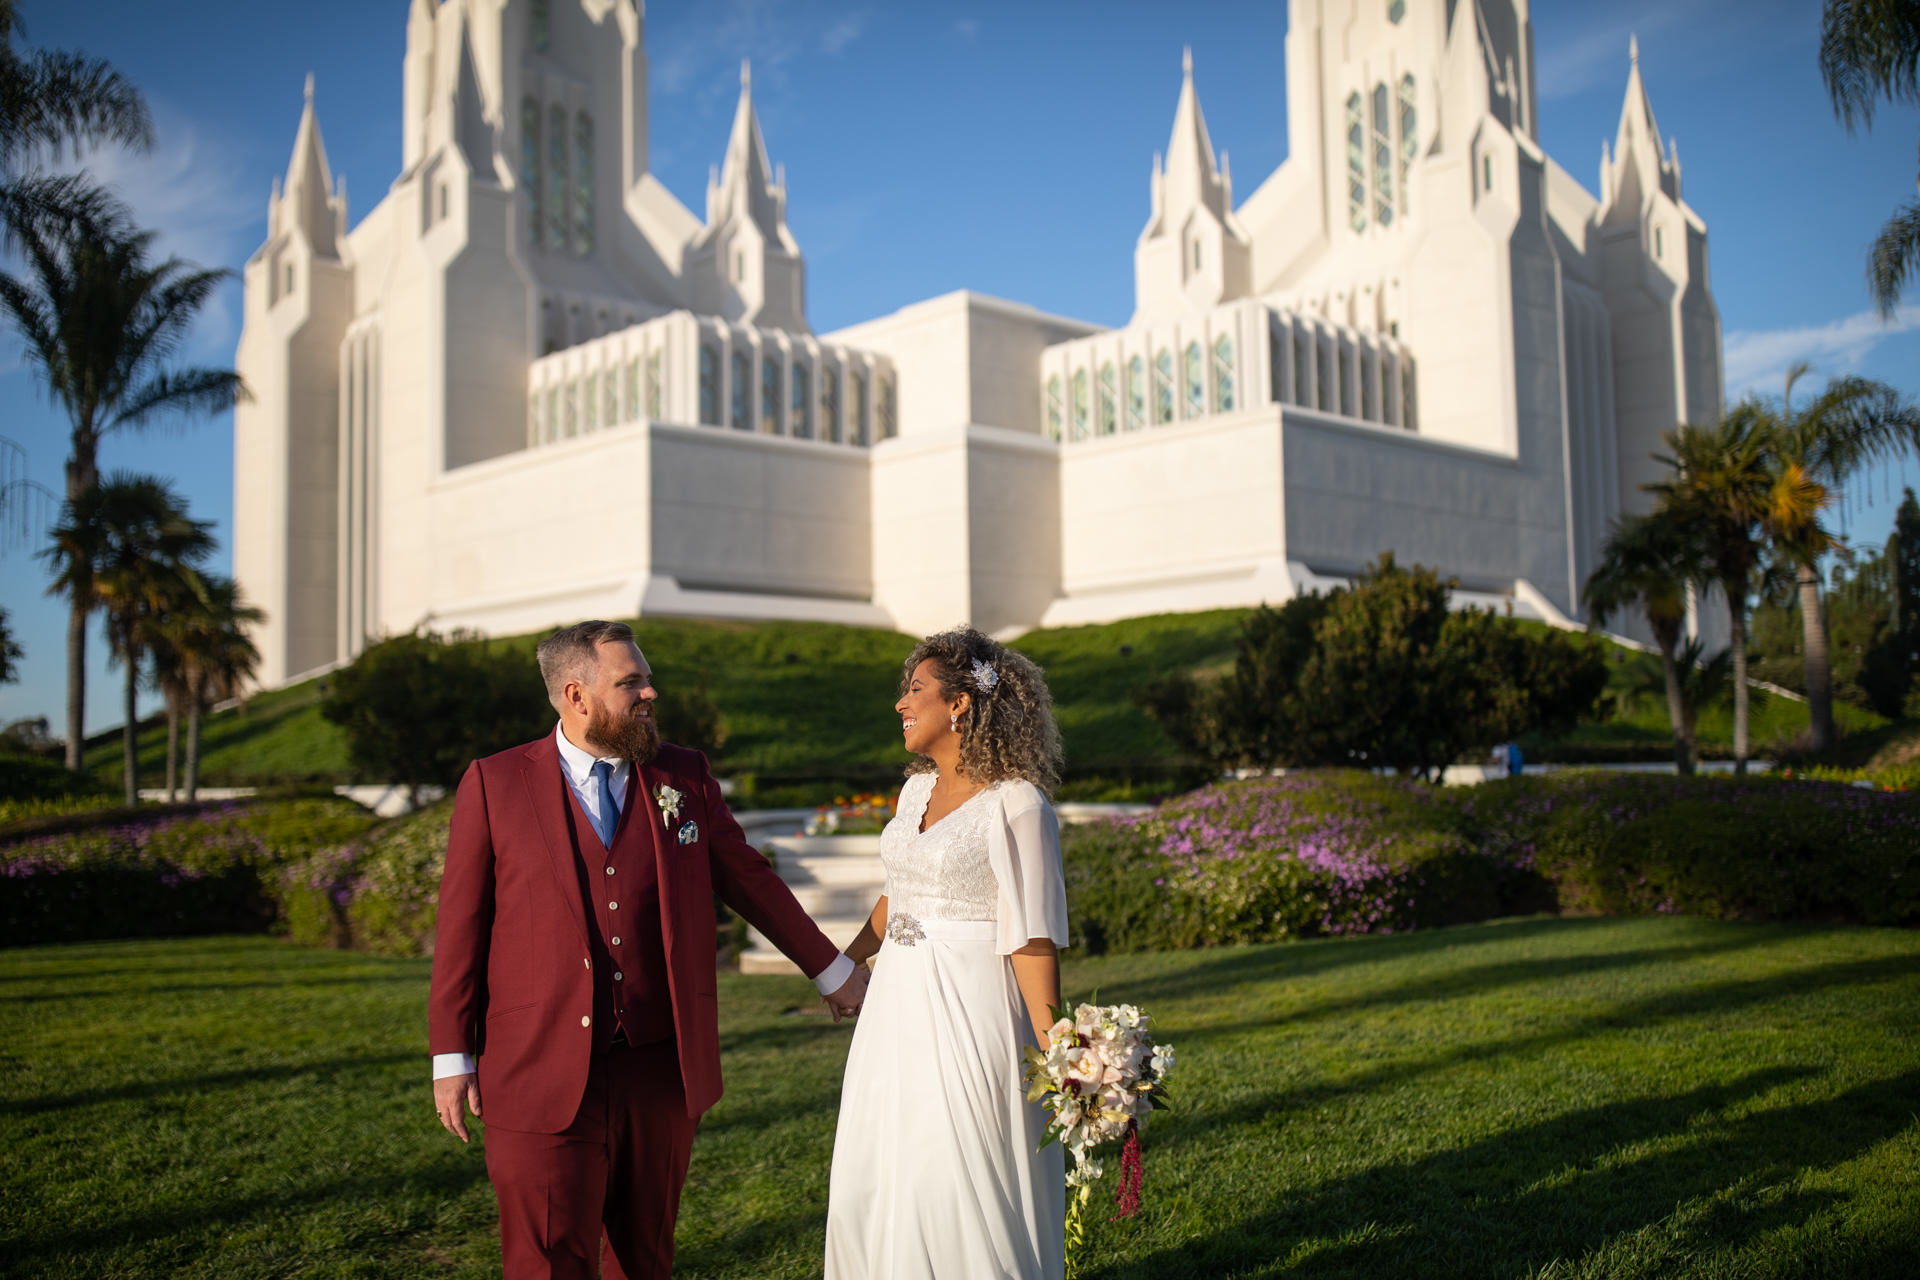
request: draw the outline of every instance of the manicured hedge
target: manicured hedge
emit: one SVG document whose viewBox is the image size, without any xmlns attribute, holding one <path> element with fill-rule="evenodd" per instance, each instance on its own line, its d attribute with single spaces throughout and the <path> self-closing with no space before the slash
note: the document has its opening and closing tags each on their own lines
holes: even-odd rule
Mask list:
<svg viewBox="0 0 1920 1280">
<path fill-rule="evenodd" d="M 1161 949 L 1359 933 L 1383 933 L 1539 911 L 1614 915 L 1676 913 L 1721 918 L 1920 924 L 1920 794 L 1768 778 L 1743 780 L 1579 771 L 1444 790 L 1356 772 L 1328 771 L 1208 787 L 1139 817 L 1068 828 L 1063 836 L 1074 941 L 1094 952 Z"/>
<path fill-rule="evenodd" d="M 123 820 L 17 841 L 0 848 L 0 940 L 8 945 L 261 930 L 280 919 L 280 868 L 365 831 L 374 821 L 360 808 L 344 800 L 299 800 L 256 805 L 226 804 L 199 813 Z"/>
</svg>

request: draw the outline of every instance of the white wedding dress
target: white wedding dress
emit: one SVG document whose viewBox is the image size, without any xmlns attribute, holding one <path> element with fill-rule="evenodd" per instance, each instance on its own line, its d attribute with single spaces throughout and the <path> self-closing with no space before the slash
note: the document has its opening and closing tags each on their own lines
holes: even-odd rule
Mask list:
<svg viewBox="0 0 1920 1280">
<path fill-rule="evenodd" d="M 1035 1038 L 1007 956 L 1035 937 L 1065 945 L 1067 920 L 1056 816 L 1040 791 L 1027 782 L 1009 781 L 982 790 L 923 833 L 919 830 L 936 775 L 910 776 L 880 843 L 887 876 L 888 927 L 849 1052 L 831 1170 L 825 1258 L 826 1280 L 985 1280 L 990 1277 L 1057 1280 L 1064 1272 L 1064 1164 L 1059 1144 L 1040 1149 L 1046 1113 L 1025 1098 L 1023 1051 Z"/>
</svg>

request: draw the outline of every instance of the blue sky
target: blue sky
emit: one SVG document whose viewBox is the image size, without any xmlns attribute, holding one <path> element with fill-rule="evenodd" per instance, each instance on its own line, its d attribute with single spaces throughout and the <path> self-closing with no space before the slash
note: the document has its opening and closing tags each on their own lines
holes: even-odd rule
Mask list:
<svg viewBox="0 0 1920 1280">
<path fill-rule="evenodd" d="M 1124 323 L 1132 309 L 1132 247 L 1147 213 L 1149 161 L 1171 128 L 1183 45 L 1192 45 L 1198 90 L 1215 146 L 1229 151 L 1240 199 L 1286 157 L 1283 3 L 849 4 L 810 0 L 655 0 L 647 6 L 653 170 L 688 206 L 701 210 L 708 167 L 720 160 L 738 88 L 738 60 L 751 57 L 759 115 L 773 159 L 787 166 L 791 225 L 809 261 L 809 319 L 823 332 L 962 286 L 1108 325 Z M 1592 190 L 1603 140 L 1615 136 L 1632 32 L 1660 129 L 1678 141 L 1686 199 L 1708 224 L 1712 278 L 1724 329 L 1729 394 L 1775 390 L 1792 360 L 1811 360 L 1819 373 L 1864 372 L 1920 397 L 1920 290 L 1892 326 L 1873 315 L 1863 281 L 1864 248 L 1891 210 L 1913 194 L 1920 110 L 1882 110 L 1870 135 L 1848 135 L 1834 118 L 1817 74 L 1818 0 L 1561 0 L 1533 6 L 1543 146 Z M 405 0 L 331 0 L 325 5 L 269 5 L 247 0 L 162 4 L 124 0 L 22 0 L 30 46 L 79 49 L 111 60 L 149 95 L 160 137 L 150 155 L 98 154 L 87 163 L 117 185 L 168 252 L 236 269 L 263 239 L 268 188 L 286 166 L 309 71 L 332 168 L 347 177 L 351 219 L 365 215 L 397 172 Z M 27 654 L 20 683 L 0 688 L 0 722 L 38 714 L 63 727 L 63 611 L 44 596 L 44 566 L 17 546 L 0 558 L 0 593 Z M 231 417 L 106 444 L 103 465 L 168 475 L 225 540 L 231 526 Z M 9 338 L 0 338 L 0 434 L 25 447 L 31 477 L 58 490 L 66 435 Z M 1920 485 L 1920 461 L 1868 478 L 1840 515 L 1864 545 L 1884 540 L 1902 481 Z M 236 284 L 203 316 L 189 357 L 230 366 L 240 318 Z M 89 729 L 118 723 L 119 680 L 97 640 L 90 648 Z"/>
</svg>

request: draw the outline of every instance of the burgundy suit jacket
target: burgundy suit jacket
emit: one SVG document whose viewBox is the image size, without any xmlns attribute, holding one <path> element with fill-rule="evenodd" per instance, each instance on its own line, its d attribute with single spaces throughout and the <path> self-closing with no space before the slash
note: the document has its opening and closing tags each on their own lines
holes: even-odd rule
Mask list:
<svg viewBox="0 0 1920 1280">
<path fill-rule="evenodd" d="M 592 1052 L 612 1031 L 590 1025 L 594 1001 L 587 904 L 582 900 L 566 809 L 573 803 L 554 737 L 550 735 L 472 763 L 458 788 L 438 904 L 429 1007 L 429 1052 L 477 1054 L 484 1121 L 524 1132 L 558 1133 L 573 1120 L 583 1096 Z M 805 913 L 765 859 L 746 842 L 700 752 L 664 744 L 653 762 L 635 771 L 627 820 L 646 823 L 653 842 L 673 1022 L 689 1115 L 698 1119 L 722 1094 L 717 1018 L 715 892 L 809 975 L 830 966 L 838 950 Z M 665 823 L 654 798 L 663 784 L 683 797 L 671 827 Z M 676 834 L 690 820 L 698 837 L 681 845 Z"/>
</svg>

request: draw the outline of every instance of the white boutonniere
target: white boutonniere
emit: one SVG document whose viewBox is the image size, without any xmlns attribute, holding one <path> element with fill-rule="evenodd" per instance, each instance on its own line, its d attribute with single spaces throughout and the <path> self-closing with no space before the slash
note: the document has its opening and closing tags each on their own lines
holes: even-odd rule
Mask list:
<svg viewBox="0 0 1920 1280">
<path fill-rule="evenodd" d="M 662 784 L 655 789 L 655 801 L 663 817 L 663 825 L 670 827 L 678 813 L 682 797 L 681 793 L 666 784 Z"/>
</svg>

